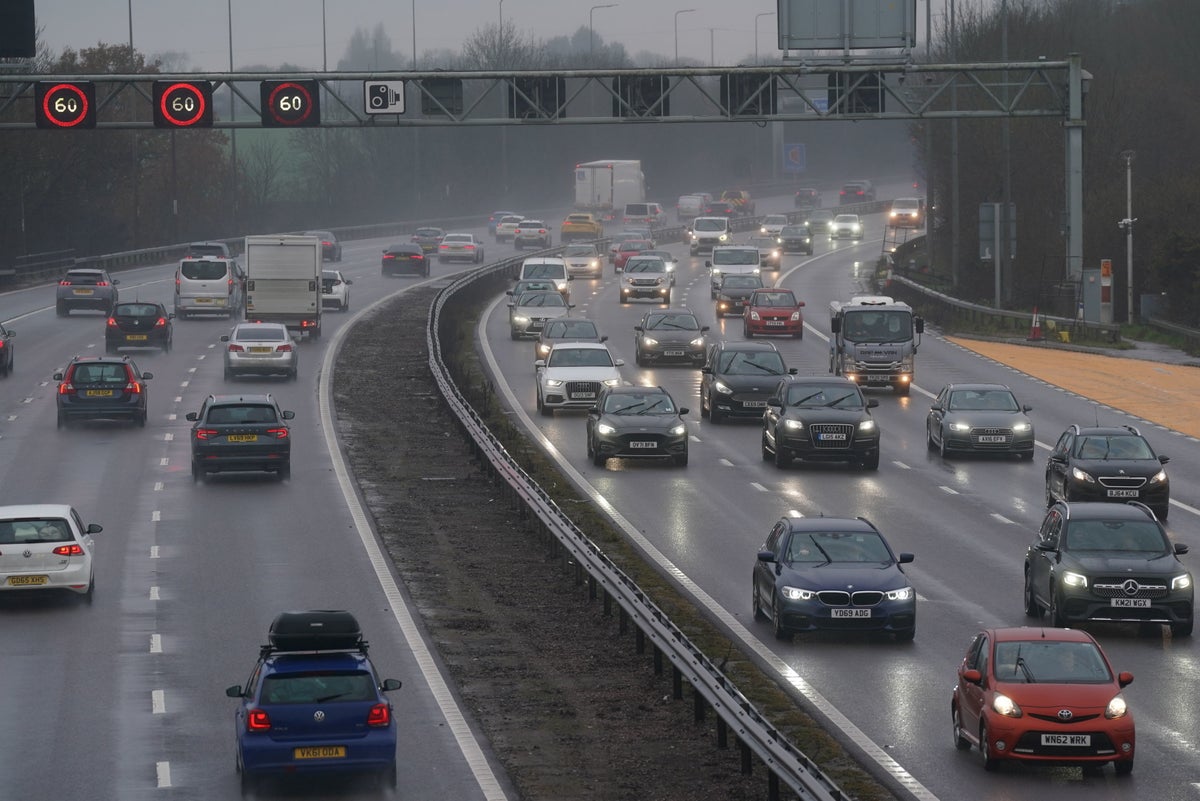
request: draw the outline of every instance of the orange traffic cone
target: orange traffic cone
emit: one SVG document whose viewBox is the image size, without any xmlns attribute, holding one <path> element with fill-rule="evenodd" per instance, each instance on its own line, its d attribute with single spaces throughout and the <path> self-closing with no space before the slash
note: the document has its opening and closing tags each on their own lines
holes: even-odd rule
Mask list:
<svg viewBox="0 0 1200 801">
<path fill-rule="evenodd" d="M 1030 332 L 1027 338 L 1028 341 L 1043 341 L 1043 336 L 1041 328 L 1040 319 L 1037 307 L 1035 306 L 1033 311 L 1033 315 Z"/>
</svg>

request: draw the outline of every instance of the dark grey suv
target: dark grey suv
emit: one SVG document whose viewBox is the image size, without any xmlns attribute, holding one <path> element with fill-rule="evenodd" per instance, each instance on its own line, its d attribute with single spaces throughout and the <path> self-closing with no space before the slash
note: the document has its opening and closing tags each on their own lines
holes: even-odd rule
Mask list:
<svg viewBox="0 0 1200 801">
<path fill-rule="evenodd" d="M 810 462 L 847 462 L 867 470 L 878 470 L 880 455 L 880 431 L 869 410 L 879 405 L 876 399 L 867 400 L 854 382 L 840 377 L 787 376 L 780 381 L 767 402 L 762 424 L 761 453 L 764 460 L 773 460 L 777 467 L 784 467 L 794 459 Z"/>
<path fill-rule="evenodd" d="M 222 395 L 208 395 L 199 412 L 187 412 L 186 419 L 193 423 L 191 431 L 192 473 L 194 482 L 203 480 L 210 474 L 229 471 L 259 471 L 274 472 L 281 481 L 290 478 L 291 437 L 288 421 L 294 418 L 294 412 L 282 410 L 271 394 Z"/>
<path fill-rule="evenodd" d="M 117 280 L 112 278 L 106 270 L 95 268 L 75 268 L 68 271 L 60 280 L 56 288 L 56 312 L 58 316 L 65 316 L 75 309 L 102 311 L 106 314 L 110 313 L 118 298 Z"/>
</svg>

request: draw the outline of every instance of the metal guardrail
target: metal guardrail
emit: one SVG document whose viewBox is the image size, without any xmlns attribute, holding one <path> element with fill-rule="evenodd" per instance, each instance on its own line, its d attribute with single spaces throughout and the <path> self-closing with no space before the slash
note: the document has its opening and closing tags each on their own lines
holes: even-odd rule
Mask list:
<svg viewBox="0 0 1200 801">
<path fill-rule="evenodd" d="M 644 591 L 602 552 L 505 449 L 456 385 L 442 354 L 442 341 L 464 317 L 468 307 L 494 295 L 510 279 L 526 255 L 522 255 L 466 274 L 438 293 L 428 316 L 427 335 L 430 368 L 443 397 L 471 442 L 476 455 L 586 572 L 593 592 L 597 587 L 605 593 L 606 605 L 611 598 L 673 665 L 677 679 L 687 679 L 697 694 L 720 718 L 719 738 L 723 737 L 724 726 L 732 729 L 742 745 L 744 769 L 749 770 L 748 753 L 758 758 L 769 770 L 768 794 L 771 801 L 779 801 L 780 782 L 806 801 L 849 801 L 849 797 L 811 760 L 787 741 L 699 648 L 649 599 Z M 662 242 L 681 236 L 683 227 L 659 230 Z M 736 221 L 743 229 L 758 225 L 758 218 L 746 218 Z M 562 248 L 551 248 L 540 252 L 543 256 L 557 252 Z"/>
</svg>

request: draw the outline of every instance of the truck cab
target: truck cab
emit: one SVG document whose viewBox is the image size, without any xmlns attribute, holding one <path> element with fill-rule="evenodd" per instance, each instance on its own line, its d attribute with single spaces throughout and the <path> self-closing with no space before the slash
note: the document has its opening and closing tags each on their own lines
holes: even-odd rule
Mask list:
<svg viewBox="0 0 1200 801">
<path fill-rule="evenodd" d="M 924 325 L 923 318 L 916 316 L 909 305 L 886 296 L 856 296 L 845 302 L 835 301 L 830 304 L 831 331 L 830 346 L 830 373 L 848 378 L 863 387 L 891 386 L 897 395 L 905 396 L 909 394 L 914 376 L 914 363 Z"/>
</svg>

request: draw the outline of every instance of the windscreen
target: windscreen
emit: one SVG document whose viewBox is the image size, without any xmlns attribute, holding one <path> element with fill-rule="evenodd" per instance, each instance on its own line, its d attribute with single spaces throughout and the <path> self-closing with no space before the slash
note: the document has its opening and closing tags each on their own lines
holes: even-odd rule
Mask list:
<svg viewBox="0 0 1200 801">
<path fill-rule="evenodd" d="M 906 310 L 884 310 L 864 308 L 844 311 L 843 335 L 844 339 L 851 342 L 904 342 L 912 339 L 912 328 L 911 313 Z"/>
</svg>

